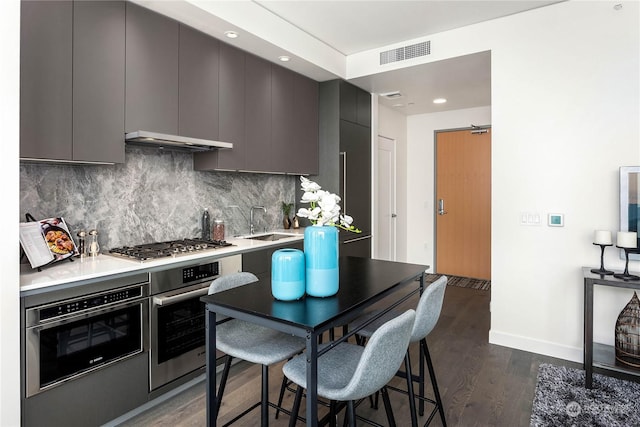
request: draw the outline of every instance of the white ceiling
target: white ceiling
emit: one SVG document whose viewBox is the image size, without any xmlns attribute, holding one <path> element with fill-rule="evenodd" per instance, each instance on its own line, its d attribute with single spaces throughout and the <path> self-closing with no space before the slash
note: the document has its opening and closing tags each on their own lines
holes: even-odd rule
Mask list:
<svg viewBox="0 0 640 427">
<path fill-rule="evenodd" d="M 273 61 L 281 48 L 268 39 L 269 32 L 299 36 L 290 43 L 309 43 L 309 49 L 324 50 L 343 58 L 355 53 L 387 46 L 457 28 L 518 13 L 559 2 L 559 0 L 493 0 L 412 0 L 354 0 L 343 1 L 327 0 L 246 0 L 224 1 L 200 0 L 175 1 L 157 0 L 132 0 L 208 33 L 227 42 Z M 380 98 L 380 103 L 407 115 L 491 105 L 491 62 L 490 51 L 462 57 L 410 67 L 351 80 L 354 84 L 373 93 L 401 92 L 403 97 L 395 99 Z M 320 81 L 340 77 L 335 73 L 294 55 L 291 62 L 282 65 Z M 228 28 L 240 32 L 240 38 L 230 41 L 222 35 Z M 445 104 L 434 105 L 432 99 L 442 96 L 449 101 Z"/>
</svg>

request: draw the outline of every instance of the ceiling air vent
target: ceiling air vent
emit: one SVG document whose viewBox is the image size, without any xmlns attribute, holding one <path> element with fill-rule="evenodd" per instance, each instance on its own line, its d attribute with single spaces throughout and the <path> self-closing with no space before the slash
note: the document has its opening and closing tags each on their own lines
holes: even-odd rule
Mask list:
<svg viewBox="0 0 640 427">
<path fill-rule="evenodd" d="M 414 58 L 425 56 L 430 54 L 430 41 L 425 41 L 417 44 L 409 45 L 386 51 L 380 53 L 380 65 L 382 65 L 394 62 L 402 61 Z"/>
</svg>

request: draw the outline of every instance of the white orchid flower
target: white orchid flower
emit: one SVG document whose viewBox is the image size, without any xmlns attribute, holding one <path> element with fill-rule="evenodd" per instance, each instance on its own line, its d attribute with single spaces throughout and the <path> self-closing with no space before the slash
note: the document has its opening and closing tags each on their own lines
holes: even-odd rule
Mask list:
<svg viewBox="0 0 640 427">
<path fill-rule="evenodd" d="M 302 197 L 301 202 L 310 204 L 309 209 L 301 207 L 298 211 L 297 216 L 304 218 L 308 218 L 313 225 L 325 225 L 334 226 L 349 231 L 359 233 L 362 231 L 352 226 L 353 218 L 345 214 L 341 215 L 341 208 L 339 204 L 341 200 L 339 196 L 321 189 L 321 186 L 305 177 L 301 176 L 301 187 L 304 192 Z"/>
</svg>

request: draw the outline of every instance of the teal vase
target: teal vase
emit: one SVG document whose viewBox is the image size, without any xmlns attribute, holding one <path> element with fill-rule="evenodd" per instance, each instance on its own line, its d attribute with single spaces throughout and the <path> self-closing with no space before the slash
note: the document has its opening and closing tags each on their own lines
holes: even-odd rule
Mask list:
<svg viewBox="0 0 640 427">
<path fill-rule="evenodd" d="M 318 297 L 326 297 L 334 295 L 338 292 L 339 286 L 339 276 L 338 261 L 339 253 L 338 230 L 332 226 L 314 226 L 305 227 L 304 238 L 304 248 L 306 271 L 306 293 L 311 296 Z"/>
<path fill-rule="evenodd" d="M 275 251 L 272 256 L 272 272 L 271 276 L 272 294 L 276 299 L 284 301 L 289 301 L 298 299 L 305 295 L 305 261 L 303 251 L 288 248 Z"/>
</svg>

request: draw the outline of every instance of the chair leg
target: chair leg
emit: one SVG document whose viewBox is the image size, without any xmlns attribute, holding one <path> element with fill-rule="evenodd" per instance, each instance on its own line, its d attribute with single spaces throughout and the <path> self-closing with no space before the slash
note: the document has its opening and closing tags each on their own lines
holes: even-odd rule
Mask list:
<svg viewBox="0 0 640 427">
<path fill-rule="evenodd" d="M 356 418 L 354 401 L 350 400 L 347 405 L 347 414 L 349 422 L 349 427 L 355 427 L 356 425 Z"/>
<path fill-rule="evenodd" d="M 297 420 L 300 406 L 303 393 L 303 391 L 302 387 L 298 386 L 295 394 L 294 401 L 289 422 L 289 427 L 295 427 Z"/>
<path fill-rule="evenodd" d="M 388 422 L 389 426 L 391 427 L 395 427 L 396 425 L 395 420 L 389 398 L 388 391 L 386 387 L 384 387 L 380 390 L 382 395 Z"/>
<path fill-rule="evenodd" d="M 275 417 L 277 420 L 279 415 L 282 404 L 282 403 L 287 385 L 288 385 L 288 381 L 287 377 L 283 375 L 278 401 L 277 406 Z"/>
<path fill-rule="evenodd" d="M 421 348 L 423 348 L 426 362 L 428 367 L 429 373 L 433 388 L 436 402 L 442 422 L 443 426 L 446 427 L 446 423 L 443 405 L 439 391 L 433 365 L 428 348 L 426 341 L 427 340 L 423 338 L 420 342 L 421 344 Z"/>
<path fill-rule="evenodd" d="M 424 351 L 421 344 L 419 346 L 419 374 L 418 395 L 424 397 L 425 395 L 425 362 Z M 418 413 L 421 418 L 424 414 L 425 403 L 423 399 L 419 399 L 418 406 Z"/>
<path fill-rule="evenodd" d="M 214 408 L 213 407 L 214 413 L 214 419 L 217 419 L 222 400 L 232 361 L 232 356 L 227 355 L 224 366 L 220 384 L 217 395 L 216 404 Z"/>
<path fill-rule="evenodd" d="M 411 369 L 411 363 L 409 351 L 407 350 L 405 357 L 405 366 L 407 387 L 409 402 L 411 418 L 411 427 L 417 427 L 417 420 L 415 398 L 413 386 L 413 379 Z"/>
<path fill-rule="evenodd" d="M 336 427 L 337 425 L 336 400 L 332 400 L 330 401 L 329 412 L 329 426 L 332 427 Z"/>
<path fill-rule="evenodd" d="M 268 415 L 269 404 L 268 399 L 268 365 L 262 365 L 262 379 L 261 402 L 261 427 L 268 427 L 269 422 Z"/>
</svg>

